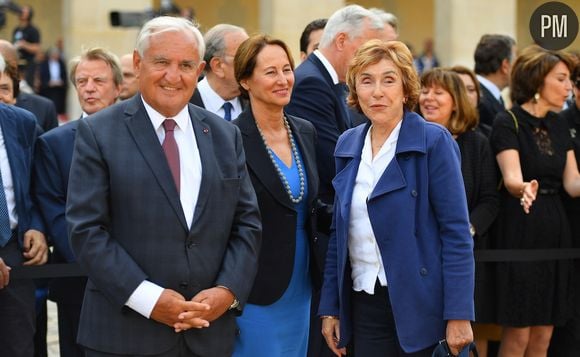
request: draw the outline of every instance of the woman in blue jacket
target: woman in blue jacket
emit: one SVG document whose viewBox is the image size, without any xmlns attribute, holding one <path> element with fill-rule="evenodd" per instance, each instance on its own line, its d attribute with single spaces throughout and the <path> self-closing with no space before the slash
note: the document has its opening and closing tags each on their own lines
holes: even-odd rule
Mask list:
<svg viewBox="0 0 580 357">
<path fill-rule="evenodd" d="M 429 356 L 439 340 L 446 337 L 452 353 L 456 354 L 474 339 L 469 321 L 474 319 L 474 275 L 473 244 L 469 229 L 469 221 L 458 147 L 448 130 L 438 124 L 430 123 L 411 111 L 419 97 L 420 86 L 410 52 L 404 44 L 398 41 L 384 42 L 373 39 L 359 49 L 349 68 L 347 80 L 350 90 L 348 102 L 367 116 L 370 122 L 345 132 L 338 141 L 335 152 L 337 174 L 332 183 L 336 191 L 332 234 L 329 244 L 319 312 L 323 321 L 323 333 L 329 346 L 337 356 L 346 353 L 346 347 L 357 356 Z"/>
</svg>

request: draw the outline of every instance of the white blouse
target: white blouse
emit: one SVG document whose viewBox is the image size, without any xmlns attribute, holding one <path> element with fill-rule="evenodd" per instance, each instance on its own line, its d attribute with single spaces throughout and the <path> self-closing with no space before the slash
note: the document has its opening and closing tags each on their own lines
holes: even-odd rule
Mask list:
<svg viewBox="0 0 580 357">
<path fill-rule="evenodd" d="M 371 134 L 372 125 L 367 132 L 361 155 L 361 160 L 355 182 L 352 198 L 349 222 L 349 234 L 348 239 L 349 257 L 352 270 L 353 290 L 358 291 L 364 291 L 372 295 L 377 277 L 382 286 L 387 286 L 387 281 L 384 266 L 368 214 L 367 207 L 367 200 L 387 167 L 394 157 L 402 120 L 397 125 L 383 144 L 376 156 L 372 158 Z M 389 224 L 388 217 L 379 224 Z"/>
</svg>

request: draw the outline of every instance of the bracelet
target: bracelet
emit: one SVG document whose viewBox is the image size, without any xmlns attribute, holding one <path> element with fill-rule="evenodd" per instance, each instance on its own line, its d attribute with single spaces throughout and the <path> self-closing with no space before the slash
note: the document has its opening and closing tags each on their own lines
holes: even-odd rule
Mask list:
<svg viewBox="0 0 580 357">
<path fill-rule="evenodd" d="M 324 315 L 319 317 L 322 319 L 326 319 L 336 320 L 340 319 L 336 316 L 328 315 Z"/>
</svg>

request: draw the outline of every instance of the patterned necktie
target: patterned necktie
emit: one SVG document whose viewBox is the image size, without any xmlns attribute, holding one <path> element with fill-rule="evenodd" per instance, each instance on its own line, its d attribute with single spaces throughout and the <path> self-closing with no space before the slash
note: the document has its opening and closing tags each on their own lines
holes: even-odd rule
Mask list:
<svg viewBox="0 0 580 357">
<path fill-rule="evenodd" d="M 11 237 L 12 233 L 11 231 L 7 203 L 4 188 L 3 181 L 0 173 L 0 247 L 3 247 L 7 244 Z"/>
<path fill-rule="evenodd" d="M 224 110 L 224 119 L 228 121 L 231 121 L 232 117 L 231 117 L 233 106 L 230 102 L 224 102 L 223 106 L 222 106 Z"/>
<path fill-rule="evenodd" d="M 164 128 L 165 132 L 165 137 L 162 146 L 171 172 L 177 189 L 178 193 L 180 192 L 180 168 L 179 149 L 174 136 L 174 131 L 176 124 L 175 120 L 171 119 L 166 119 L 162 124 Z"/>
</svg>

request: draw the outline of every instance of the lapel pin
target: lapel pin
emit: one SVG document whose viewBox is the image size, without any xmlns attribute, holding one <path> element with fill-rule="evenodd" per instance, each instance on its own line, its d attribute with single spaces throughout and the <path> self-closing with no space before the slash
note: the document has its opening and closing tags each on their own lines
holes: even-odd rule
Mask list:
<svg viewBox="0 0 580 357">
<path fill-rule="evenodd" d="M 204 127 L 203 129 L 203 133 L 207 134 L 208 132 L 209 134 L 209 129 Z"/>
</svg>

